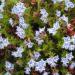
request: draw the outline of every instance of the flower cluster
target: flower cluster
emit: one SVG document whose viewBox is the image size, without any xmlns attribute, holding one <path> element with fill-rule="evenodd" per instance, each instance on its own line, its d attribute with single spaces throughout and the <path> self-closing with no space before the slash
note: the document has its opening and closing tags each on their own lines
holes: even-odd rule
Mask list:
<svg viewBox="0 0 75 75">
<path fill-rule="evenodd" d="M 63 66 L 68 66 L 69 62 L 75 57 L 71 54 L 73 53 L 69 53 L 68 55 L 67 53 L 65 58 L 63 57 L 61 61 L 63 64 Z"/>
<path fill-rule="evenodd" d="M 26 75 L 27 74 L 30 74 L 31 69 L 30 71 L 30 69 L 35 67 L 35 71 L 39 71 L 41 73 L 45 71 L 46 64 L 48 63 L 51 67 L 55 67 L 57 62 L 58 62 L 59 58 L 58 56 L 54 56 L 56 57 L 47 58 L 47 60 L 45 60 L 41 59 L 41 60 L 36 62 L 34 59 L 32 59 L 28 62 L 28 66 L 25 70 Z"/>
<path fill-rule="evenodd" d="M 65 4 L 66 8 L 65 6 L 66 9 L 70 8 L 74 8 L 75 4 L 74 6 L 74 2 L 73 4 L 70 0 L 65 0 Z"/>
<path fill-rule="evenodd" d="M 59 21 L 56 21 L 53 26 L 53 28 L 48 28 L 48 32 L 53 35 L 55 35 L 58 29 L 60 28 Z"/>
<path fill-rule="evenodd" d="M 15 57 L 18 57 L 22 58 L 22 52 L 24 51 L 22 47 L 17 47 L 17 51 L 12 52 L 12 54 L 11 55 Z"/>
<path fill-rule="evenodd" d="M 59 20 L 63 20 L 64 21 L 68 24 L 68 17 L 67 17 L 64 15 L 60 17 Z"/>
<path fill-rule="evenodd" d="M 15 14 L 19 16 L 22 16 L 26 8 L 22 2 L 17 3 L 12 9 L 12 12 L 10 13 Z"/>
<path fill-rule="evenodd" d="M 3 38 L 0 34 L 0 49 L 4 49 L 4 47 L 6 47 L 10 44 L 7 38 Z"/>
<path fill-rule="evenodd" d="M 69 49 L 67 50 L 73 51 L 75 48 L 75 36 L 72 36 L 71 39 L 68 35 L 67 37 L 63 37 L 64 42 L 62 48 Z"/>
<path fill-rule="evenodd" d="M 23 28 L 23 29 L 27 29 L 28 27 L 28 23 L 27 25 L 24 21 L 24 18 L 23 17 L 19 17 L 19 26 Z"/>
<path fill-rule="evenodd" d="M 57 10 L 56 11 L 56 16 L 59 17 L 61 16 L 61 11 Z"/>
<path fill-rule="evenodd" d="M 25 37 L 25 32 L 21 27 L 17 26 L 16 32 L 17 36 L 18 36 L 22 39 L 26 38 Z"/>
<path fill-rule="evenodd" d="M 1 13 L 5 10 L 3 9 L 5 5 L 5 0 L 1 0 L 0 11 L 0 19 L 4 18 L 3 17 L 3 14 Z"/>
<path fill-rule="evenodd" d="M 14 69 L 14 64 L 13 64 L 8 61 L 6 61 L 5 64 L 6 69 L 9 71 L 13 69 Z"/>
<path fill-rule="evenodd" d="M 35 37 L 33 38 L 37 41 L 35 42 L 38 42 L 38 45 L 43 45 L 41 44 L 45 41 L 41 38 L 41 33 L 42 35 L 45 31 L 45 26 L 44 28 L 40 28 L 38 29 L 40 30 L 35 32 Z M 44 33 L 44 35 L 45 35 L 45 34 Z"/>
<path fill-rule="evenodd" d="M 28 39 L 29 40 L 25 40 L 24 43 L 28 48 L 32 48 L 33 47 L 33 43 Z"/>
<path fill-rule="evenodd" d="M 40 14 L 41 14 L 43 15 L 39 18 L 45 23 L 49 22 L 48 21 L 47 16 L 48 18 L 48 14 L 44 8 L 40 10 Z"/>
<path fill-rule="evenodd" d="M 31 57 L 36 60 L 42 55 L 39 53 L 39 52 L 34 52 L 33 56 Z"/>
<path fill-rule="evenodd" d="M 54 56 L 56 57 L 47 58 L 46 62 L 52 67 L 55 67 L 57 62 L 59 59 L 59 57 L 58 56 Z"/>
</svg>

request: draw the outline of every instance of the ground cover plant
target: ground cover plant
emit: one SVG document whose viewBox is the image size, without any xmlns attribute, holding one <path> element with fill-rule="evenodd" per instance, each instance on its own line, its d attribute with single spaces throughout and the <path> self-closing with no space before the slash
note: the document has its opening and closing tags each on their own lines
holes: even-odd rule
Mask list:
<svg viewBox="0 0 75 75">
<path fill-rule="evenodd" d="M 75 0 L 0 0 L 0 75 L 75 75 Z"/>
</svg>

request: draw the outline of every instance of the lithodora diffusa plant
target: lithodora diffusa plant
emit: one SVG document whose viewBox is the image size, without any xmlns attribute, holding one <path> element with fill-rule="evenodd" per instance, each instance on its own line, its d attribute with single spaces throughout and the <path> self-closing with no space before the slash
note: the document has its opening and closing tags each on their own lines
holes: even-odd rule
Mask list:
<svg viewBox="0 0 75 75">
<path fill-rule="evenodd" d="M 75 0 L 0 0 L 0 75 L 75 75 Z"/>
</svg>

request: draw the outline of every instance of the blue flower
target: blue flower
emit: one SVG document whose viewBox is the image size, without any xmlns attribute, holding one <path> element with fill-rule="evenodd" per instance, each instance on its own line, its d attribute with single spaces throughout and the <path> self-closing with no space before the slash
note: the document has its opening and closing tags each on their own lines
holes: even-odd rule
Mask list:
<svg viewBox="0 0 75 75">
<path fill-rule="evenodd" d="M 28 48 L 32 48 L 33 47 L 33 43 L 29 40 L 25 40 L 24 43 Z"/>
<path fill-rule="evenodd" d="M 30 75 L 31 69 L 28 67 L 26 67 L 24 72 L 26 72 L 24 73 Z"/>
<path fill-rule="evenodd" d="M 70 61 L 75 57 L 71 54 L 73 53 L 71 52 L 67 54 L 66 53 L 66 58 Z"/>
<path fill-rule="evenodd" d="M 74 69 L 75 67 L 75 62 L 72 62 L 70 66 L 71 69 Z"/>
<path fill-rule="evenodd" d="M 50 34 L 55 35 L 57 31 L 56 30 L 55 28 L 48 28 L 47 30 Z"/>
<path fill-rule="evenodd" d="M 0 0 L 1 2 L 0 8 L 0 12 L 1 12 L 5 11 L 3 9 L 5 5 L 5 0 Z"/>
<path fill-rule="evenodd" d="M 23 17 L 19 17 L 19 26 L 23 28 L 23 29 L 27 29 L 29 25 L 26 23 L 25 22 Z"/>
<path fill-rule="evenodd" d="M 71 2 L 69 1 L 67 2 L 65 2 L 66 7 L 69 8 L 74 8 L 75 5 Z"/>
<path fill-rule="evenodd" d="M 53 24 L 53 28 L 56 30 L 58 30 L 60 28 L 59 21 L 57 21 Z"/>
<path fill-rule="evenodd" d="M 25 37 L 25 32 L 21 27 L 17 26 L 16 33 L 18 37 L 19 35 L 20 39 L 24 39 Z"/>
<path fill-rule="evenodd" d="M 65 43 L 66 42 L 70 42 L 70 40 L 71 40 L 69 36 L 65 37 L 63 37 Z"/>
<path fill-rule="evenodd" d="M 69 48 L 70 51 L 73 51 L 75 49 L 75 45 L 70 45 Z"/>
<path fill-rule="evenodd" d="M 61 16 L 61 11 L 57 10 L 56 11 L 56 16 L 59 17 Z"/>
<path fill-rule="evenodd" d="M 8 61 L 6 61 L 5 64 L 6 69 L 9 70 L 13 70 L 14 68 L 14 64 L 13 64 Z"/>
<path fill-rule="evenodd" d="M 39 52 L 35 52 L 33 56 L 33 58 L 37 60 L 40 56 L 41 56 Z"/>
<path fill-rule="evenodd" d="M 14 23 L 12 18 L 9 19 L 9 23 L 13 28 L 14 24 Z"/>
<path fill-rule="evenodd" d="M 0 19 L 4 18 L 3 17 L 3 14 L 0 13 Z"/>
<path fill-rule="evenodd" d="M 12 52 L 12 56 L 16 57 L 20 57 L 21 59 L 22 55 L 23 50 L 24 51 L 22 47 L 17 47 L 17 51 Z"/>
<path fill-rule="evenodd" d="M 62 58 L 61 61 L 63 64 L 63 66 L 68 66 L 69 60 L 66 58 Z"/>
<path fill-rule="evenodd" d="M 63 46 L 62 47 L 62 48 L 69 49 L 70 45 L 70 42 L 64 42 Z"/>
<path fill-rule="evenodd" d="M 42 59 L 40 61 L 35 63 L 35 70 L 41 72 L 45 71 L 46 62 Z"/>
<path fill-rule="evenodd" d="M 19 16 L 22 16 L 26 8 L 24 5 L 24 3 L 20 2 L 18 3 L 12 8 L 12 12 L 10 13 L 15 14 Z"/>
<path fill-rule="evenodd" d="M 58 2 L 59 3 L 63 1 L 64 0 L 52 0 L 54 4 Z"/>
<path fill-rule="evenodd" d="M 64 64 L 62 65 L 67 67 L 69 63 L 74 57 L 72 54 L 72 52 L 67 54 L 66 53 L 66 57 L 61 59 L 61 62 Z"/>
<path fill-rule="evenodd" d="M 44 71 L 43 75 L 49 75 L 51 73 L 47 72 Z"/>
<path fill-rule="evenodd" d="M 68 17 L 67 17 L 64 15 L 59 18 L 61 19 L 67 23 L 68 25 Z"/>
<path fill-rule="evenodd" d="M 30 68 L 34 68 L 35 64 L 35 62 L 32 58 L 28 63 L 28 65 Z"/>
<path fill-rule="evenodd" d="M 48 21 L 48 17 L 47 19 L 48 15 L 48 14 L 44 8 L 42 9 L 40 9 L 40 14 L 42 14 L 41 18 L 40 19 L 45 23 L 49 22 Z"/>
<path fill-rule="evenodd" d="M 58 55 L 54 57 L 47 58 L 46 62 L 52 67 L 55 67 L 57 62 L 59 59 Z"/>
</svg>

